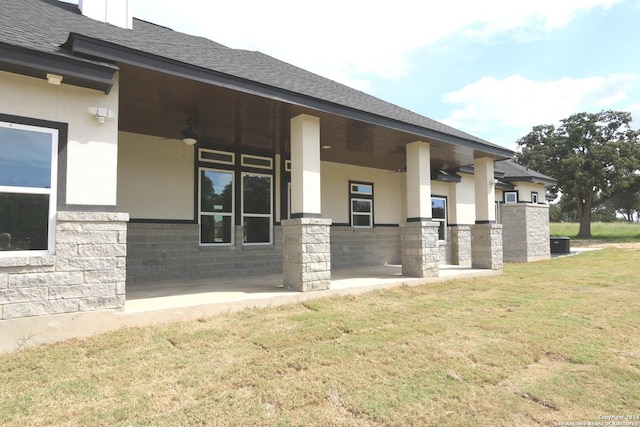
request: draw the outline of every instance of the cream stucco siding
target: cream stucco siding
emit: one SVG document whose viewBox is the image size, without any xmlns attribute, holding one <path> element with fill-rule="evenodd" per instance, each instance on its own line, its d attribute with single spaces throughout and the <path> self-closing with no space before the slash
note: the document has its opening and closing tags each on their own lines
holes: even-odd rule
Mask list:
<svg viewBox="0 0 640 427">
<path fill-rule="evenodd" d="M 458 183 L 453 183 L 449 184 L 451 192 L 449 214 L 449 220 L 450 224 L 467 225 L 475 224 L 475 185 L 473 175 L 460 173 L 461 181 Z"/>
<path fill-rule="evenodd" d="M 323 218 L 332 219 L 334 223 L 349 223 L 349 181 L 373 182 L 374 186 L 374 210 L 375 224 L 398 224 L 404 221 L 405 194 L 403 181 L 406 176 L 402 173 L 393 173 L 383 170 L 326 162 L 321 162 L 321 173 L 322 181 L 321 185 Z"/>
<path fill-rule="evenodd" d="M 120 132 L 118 180 L 118 206 L 120 211 L 129 213 L 132 219 L 167 219 L 192 220 L 194 207 L 194 149 L 178 140 L 169 140 L 156 137 Z"/>
<path fill-rule="evenodd" d="M 531 202 L 531 192 L 538 192 L 538 202 L 541 203 L 545 201 L 545 189 L 544 185 L 527 182 L 516 182 L 516 189 L 519 193 L 519 202 Z"/>
<path fill-rule="evenodd" d="M 68 123 L 66 202 L 70 204 L 89 205 L 116 205 L 118 143 L 117 139 L 118 119 L 118 82 L 107 96 L 103 92 L 66 85 L 63 81 L 61 86 L 49 84 L 46 80 L 26 77 L 0 71 L 0 112 L 24 117 Z M 89 107 L 104 107 L 113 110 L 116 116 L 102 125 L 88 111 Z"/>
</svg>

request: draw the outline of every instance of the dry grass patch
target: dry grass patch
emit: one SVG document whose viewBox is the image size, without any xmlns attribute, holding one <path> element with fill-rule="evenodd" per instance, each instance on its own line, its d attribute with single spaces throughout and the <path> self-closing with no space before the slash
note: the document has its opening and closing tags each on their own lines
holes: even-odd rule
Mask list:
<svg viewBox="0 0 640 427">
<path fill-rule="evenodd" d="M 84 340 L 76 340 L 0 356 L 0 424 L 11 425 L 306 425 L 366 426 L 375 425 L 551 425 L 557 421 L 597 421 L 600 415 L 640 413 L 640 301 L 638 295 L 639 250 L 607 249 L 546 262 L 506 265 L 504 275 L 418 287 L 405 287 L 353 297 L 322 299 L 284 307 L 254 310 L 171 326 L 123 330 Z"/>
</svg>

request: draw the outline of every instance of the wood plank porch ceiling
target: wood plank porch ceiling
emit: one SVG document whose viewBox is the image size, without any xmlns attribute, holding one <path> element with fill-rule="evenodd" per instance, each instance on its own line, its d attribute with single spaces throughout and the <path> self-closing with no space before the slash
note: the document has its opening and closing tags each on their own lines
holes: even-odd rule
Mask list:
<svg viewBox="0 0 640 427">
<path fill-rule="evenodd" d="M 259 96 L 120 63 L 120 94 L 119 129 L 123 131 L 166 138 L 180 139 L 182 130 L 187 128 L 187 119 L 195 120 L 200 146 L 224 149 L 242 149 L 267 153 L 276 152 L 288 157 L 290 148 L 289 131 L 290 118 L 303 113 L 320 117 L 321 129 L 321 145 L 330 147 L 321 150 L 321 160 L 393 171 L 404 170 L 406 163 L 405 144 L 418 140 L 425 140 L 431 143 L 431 160 L 433 169 L 454 170 L 462 166 L 473 164 L 474 157 L 494 157 L 468 147 L 440 141 L 431 140 L 409 133 Z"/>
</svg>

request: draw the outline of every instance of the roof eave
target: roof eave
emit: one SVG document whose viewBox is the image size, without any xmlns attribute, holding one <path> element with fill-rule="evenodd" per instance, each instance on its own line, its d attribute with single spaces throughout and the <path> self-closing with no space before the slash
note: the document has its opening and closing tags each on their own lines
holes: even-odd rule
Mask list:
<svg viewBox="0 0 640 427">
<path fill-rule="evenodd" d="M 0 42 L 0 70 L 32 77 L 46 79 L 48 73 L 59 75 L 63 77 L 63 83 L 101 91 L 108 94 L 112 88 L 115 80 L 116 66 L 101 65 L 79 61 L 66 56 L 46 53 Z"/>
<path fill-rule="evenodd" d="M 466 147 L 493 156 L 497 159 L 507 159 L 512 157 L 515 153 L 507 148 L 485 144 L 394 119 L 378 115 L 280 88 L 164 57 L 72 32 L 64 45 L 75 54 L 116 62 L 123 63 L 201 82 L 231 89 L 348 118 L 416 135 L 416 136 Z"/>
</svg>

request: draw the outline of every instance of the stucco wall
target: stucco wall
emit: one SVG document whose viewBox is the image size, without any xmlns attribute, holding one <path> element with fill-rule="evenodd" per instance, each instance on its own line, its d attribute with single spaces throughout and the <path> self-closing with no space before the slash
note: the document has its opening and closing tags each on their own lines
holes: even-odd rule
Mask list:
<svg viewBox="0 0 640 427">
<path fill-rule="evenodd" d="M 332 219 L 333 223 L 346 224 L 350 223 L 349 200 L 349 180 L 367 182 L 374 182 L 374 219 L 376 224 L 398 224 L 405 220 L 405 192 L 403 182 L 405 175 L 401 173 L 392 173 L 383 170 L 326 162 L 321 162 L 321 169 L 322 178 L 321 185 L 323 218 Z"/>
<path fill-rule="evenodd" d="M 461 179 L 460 183 L 449 183 L 450 194 L 449 221 L 452 224 L 459 224 L 470 225 L 475 223 L 475 187 L 473 175 L 460 173 Z"/>
<path fill-rule="evenodd" d="M 194 147 L 185 145 L 182 141 L 165 139 L 149 136 L 120 132 L 119 136 L 118 171 L 118 209 L 129 213 L 131 218 L 142 219 L 161 219 L 194 220 Z"/>
<path fill-rule="evenodd" d="M 109 95 L 99 91 L 70 86 L 63 83 L 59 86 L 49 84 L 46 80 L 21 76 L 0 71 L 0 112 L 24 117 L 68 123 L 69 129 L 67 148 L 67 159 L 66 200 L 67 204 L 90 205 L 116 205 L 118 143 L 117 139 L 118 119 L 118 86 L 117 81 Z M 91 106 L 109 108 L 115 112 L 115 117 L 101 124 L 87 111 Z"/>
</svg>

